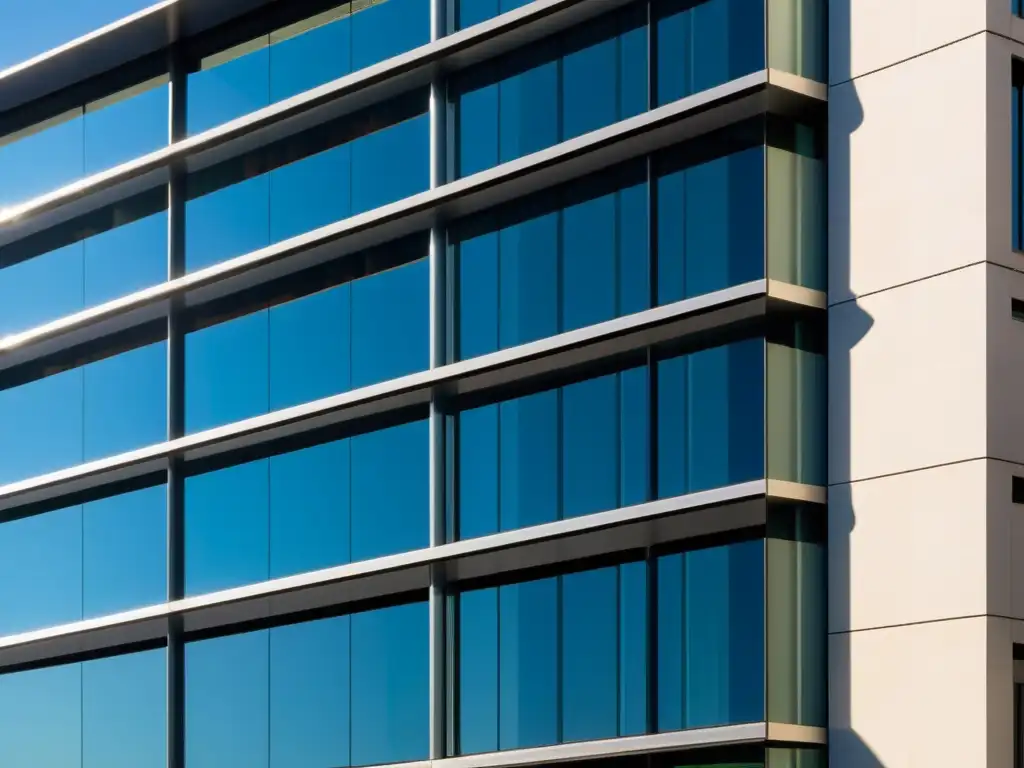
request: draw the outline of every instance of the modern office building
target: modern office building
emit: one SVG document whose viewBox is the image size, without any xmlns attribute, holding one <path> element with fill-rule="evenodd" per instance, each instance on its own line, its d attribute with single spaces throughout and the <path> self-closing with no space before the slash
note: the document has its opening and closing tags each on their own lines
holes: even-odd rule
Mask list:
<svg viewBox="0 0 1024 768">
<path fill-rule="evenodd" d="M 1007 0 L 168 0 L 0 73 L 0 767 L 5 768 L 533 768 L 1000 768 L 1024 766 L 1017 722 L 1024 710 L 1024 409 L 1024 21 Z"/>
</svg>

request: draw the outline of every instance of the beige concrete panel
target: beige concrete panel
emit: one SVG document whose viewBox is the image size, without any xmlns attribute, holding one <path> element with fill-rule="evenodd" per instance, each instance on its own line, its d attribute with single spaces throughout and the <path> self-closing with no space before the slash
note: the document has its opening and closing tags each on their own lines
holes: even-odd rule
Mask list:
<svg viewBox="0 0 1024 768">
<path fill-rule="evenodd" d="M 987 356 L 988 376 L 987 414 L 988 428 L 988 455 L 1024 465 L 1024 321 L 1013 319 L 1012 308 L 1014 299 L 1024 302 L 1024 274 L 991 264 L 987 269 L 988 299 Z"/>
<path fill-rule="evenodd" d="M 829 129 L 829 243 L 830 257 L 829 302 L 837 303 L 986 259 L 987 208 L 986 87 L 988 35 L 980 35 L 830 90 Z"/>
<path fill-rule="evenodd" d="M 985 30 L 989 15 L 988 4 L 993 0 L 832 0 L 829 4 L 829 49 L 830 83 L 840 83 L 894 65 Z"/>
<path fill-rule="evenodd" d="M 838 768 L 1005 768 L 1007 763 L 998 761 L 1004 754 L 991 749 L 993 727 L 988 722 L 992 702 L 1002 701 L 990 692 L 990 619 L 982 617 L 841 634 L 830 636 L 830 767 Z"/>
<path fill-rule="evenodd" d="M 840 632 L 987 614 L 987 555 L 986 506 L 987 476 L 985 459 L 848 484 L 830 489 L 828 538 L 829 566 L 829 632 Z"/>
<path fill-rule="evenodd" d="M 983 263 L 829 308 L 829 481 L 831 485 L 984 457 L 986 452 L 986 320 L 987 268 Z"/>
</svg>

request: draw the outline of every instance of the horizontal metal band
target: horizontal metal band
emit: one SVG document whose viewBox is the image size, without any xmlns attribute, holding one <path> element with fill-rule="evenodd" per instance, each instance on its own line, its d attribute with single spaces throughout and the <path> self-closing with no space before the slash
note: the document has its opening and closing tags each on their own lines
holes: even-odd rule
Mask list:
<svg viewBox="0 0 1024 768">
<path fill-rule="evenodd" d="M 198 307 L 231 294 L 428 229 L 438 221 L 449 221 L 551 187 L 767 111 L 772 92 L 768 84 L 771 73 L 763 70 L 562 143 L 385 206 L 349 218 L 26 331 L 0 338 L 0 371 L 5 370 L 80 346 L 103 336 L 135 328 L 167 316 L 171 298 L 180 296 L 186 307 Z M 801 293 L 803 302 L 812 291 L 794 286 L 790 290 Z"/>
<path fill-rule="evenodd" d="M 426 87 L 438 74 L 455 72 L 556 33 L 626 4 L 629 0 L 603 0 L 599 4 L 585 0 L 535 0 L 529 4 L 259 110 L 5 210 L 0 210 L 0 246 L 168 182 L 170 164 L 184 165 L 190 173 L 246 153 L 328 121 L 345 116 L 419 87 Z M 258 5 L 252 0 L 232 0 L 236 3 Z"/>
<path fill-rule="evenodd" d="M 630 315 L 503 350 L 383 382 L 122 454 L 0 487 L 0 511 L 43 502 L 117 482 L 164 472 L 170 458 L 181 458 L 186 464 L 235 452 L 312 430 L 379 416 L 413 406 L 426 406 L 436 394 L 453 397 L 489 390 L 544 375 L 570 371 L 584 365 L 676 339 L 729 327 L 774 313 L 806 311 L 807 307 L 774 297 L 775 281 L 760 280 Z"/>
<path fill-rule="evenodd" d="M 8 111 L 122 66 L 142 57 L 156 52 L 181 39 L 204 32 L 233 18 L 268 5 L 276 0 L 163 0 L 153 5 L 67 43 L 0 72 L 0 111 Z"/>
<path fill-rule="evenodd" d="M 765 524 L 768 501 L 799 501 L 809 492 L 799 492 L 796 498 L 771 496 L 771 483 L 759 480 L 418 550 L 296 575 L 42 630 L 0 638 L 0 670 L 113 649 L 132 644 L 157 641 L 165 635 L 170 617 L 181 617 L 185 632 L 216 631 L 250 621 L 271 620 L 308 611 L 403 595 L 429 586 L 431 570 L 440 568 L 449 586 L 473 579 L 500 576 L 523 570 L 623 552 Z"/>
</svg>

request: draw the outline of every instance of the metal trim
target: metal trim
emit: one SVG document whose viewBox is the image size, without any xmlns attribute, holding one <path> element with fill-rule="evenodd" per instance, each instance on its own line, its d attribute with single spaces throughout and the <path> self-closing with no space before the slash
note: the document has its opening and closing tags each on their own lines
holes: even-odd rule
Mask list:
<svg viewBox="0 0 1024 768">
<path fill-rule="evenodd" d="M 458 218 L 650 152 L 764 110 L 766 74 L 764 70 L 501 165 L 209 267 L 28 330 L 0 338 L 0 371 L 86 343 L 103 336 L 167 317 L 170 299 L 181 298 L 187 306 L 195 307 L 237 291 L 431 227 L 437 220 Z M 798 302 L 817 294 L 809 291 Z"/>
<path fill-rule="evenodd" d="M 120 613 L 0 638 L 0 670 L 117 648 L 127 644 L 159 640 L 166 635 L 170 620 L 180 620 L 185 632 L 224 628 L 248 621 L 292 614 L 301 611 L 399 595 L 429 587 L 432 571 L 442 571 L 447 584 L 630 550 L 763 524 L 766 518 L 766 481 L 759 480 L 643 504 L 339 566 L 177 600 Z"/>
<path fill-rule="evenodd" d="M 178 458 L 186 463 L 225 454 L 317 428 L 339 424 L 429 402 L 436 390 L 451 396 L 483 391 L 538 375 L 570 369 L 597 360 L 685 336 L 713 330 L 764 315 L 772 310 L 768 282 L 760 280 L 619 318 L 500 351 L 394 379 L 88 463 L 0 487 L 0 512 L 116 482 L 165 471 L 169 460 Z"/>
<path fill-rule="evenodd" d="M 825 745 L 828 741 L 828 728 L 784 723 L 776 723 L 772 722 L 767 724 L 767 740 L 772 741 L 813 745 Z"/>
</svg>

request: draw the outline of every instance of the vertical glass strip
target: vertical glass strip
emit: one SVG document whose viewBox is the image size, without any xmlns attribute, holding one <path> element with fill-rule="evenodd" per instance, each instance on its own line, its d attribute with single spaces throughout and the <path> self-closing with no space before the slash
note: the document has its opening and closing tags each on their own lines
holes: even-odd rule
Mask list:
<svg viewBox="0 0 1024 768">
<path fill-rule="evenodd" d="M 767 614 L 767 719 L 773 722 L 825 727 L 826 723 L 826 583 L 823 508 L 796 505 L 769 509 L 768 538 L 766 542 Z M 799 766 L 803 763 L 782 764 Z"/>
<path fill-rule="evenodd" d="M 767 262 L 769 278 L 822 291 L 827 288 L 826 269 L 826 197 L 825 166 L 816 147 L 816 138 L 811 128 L 803 125 L 786 126 L 781 129 L 773 124 L 770 128 L 769 141 L 776 145 L 766 147 Z"/>
<path fill-rule="evenodd" d="M 768 0 L 768 67 L 780 70 L 821 82 L 827 82 L 826 24 L 827 14 L 826 0 Z"/>
</svg>

